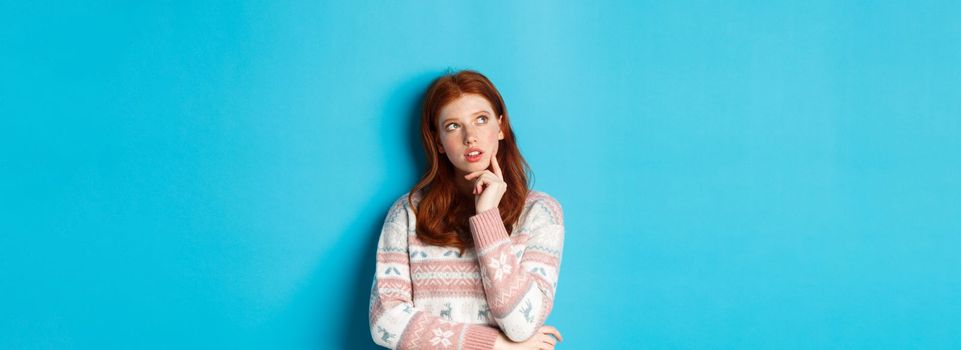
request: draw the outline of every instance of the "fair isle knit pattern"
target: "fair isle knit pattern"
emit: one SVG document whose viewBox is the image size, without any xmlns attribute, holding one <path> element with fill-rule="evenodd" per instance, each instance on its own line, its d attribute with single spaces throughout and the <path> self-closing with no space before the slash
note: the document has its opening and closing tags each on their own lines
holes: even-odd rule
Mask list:
<svg viewBox="0 0 961 350">
<path fill-rule="evenodd" d="M 563 250 L 564 231 L 562 209 L 558 202 L 545 193 L 531 190 L 526 200 L 524 208 L 509 234 L 496 207 L 471 217 L 468 222 L 476 245 L 461 256 L 456 248 L 426 245 L 416 237 L 416 216 L 408 204 L 406 194 L 394 202 L 386 217 L 377 247 L 376 269 L 370 297 L 369 323 L 375 344 L 394 349 L 492 349 L 499 331 L 515 342 L 529 339 L 544 323 L 552 308 Z M 421 198 L 419 191 L 412 198 L 415 208 Z"/>
</svg>

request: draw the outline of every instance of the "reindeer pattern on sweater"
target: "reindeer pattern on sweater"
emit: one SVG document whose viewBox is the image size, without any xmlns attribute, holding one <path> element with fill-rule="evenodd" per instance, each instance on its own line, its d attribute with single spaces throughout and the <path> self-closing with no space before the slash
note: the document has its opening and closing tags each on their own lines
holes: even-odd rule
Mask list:
<svg viewBox="0 0 961 350">
<path fill-rule="evenodd" d="M 396 200 L 387 214 L 378 244 L 375 276 L 372 284 L 369 316 L 372 338 L 378 345 L 393 349 L 491 349 L 499 331 L 514 341 L 522 341 L 531 337 L 544 322 L 552 309 L 562 255 L 564 234 L 562 209 L 557 201 L 546 193 L 531 190 L 517 223 L 508 229 L 504 224 L 496 207 L 469 218 L 475 245 L 461 255 L 456 248 L 426 245 L 416 237 L 416 217 L 408 203 L 406 194 Z M 412 198 L 416 207 L 421 197 L 417 192 Z"/>
</svg>

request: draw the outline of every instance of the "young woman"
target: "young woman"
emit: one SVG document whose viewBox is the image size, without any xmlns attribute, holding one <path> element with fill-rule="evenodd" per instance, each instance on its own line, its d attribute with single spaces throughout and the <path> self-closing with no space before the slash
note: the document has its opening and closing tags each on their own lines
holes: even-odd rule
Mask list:
<svg viewBox="0 0 961 350">
<path fill-rule="evenodd" d="M 503 99 L 492 83 L 484 76 L 474 71 L 462 71 L 440 77 L 427 90 L 422 111 L 420 127 L 428 164 L 427 172 L 412 190 L 395 201 L 387 214 L 377 247 L 376 270 L 371 292 L 369 320 L 373 339 L 378 345 L 394 349 L 552 349 L 561 336 L 557 329 L 543 324 L 552 309 L 562 254 L 564 231 L 561 205 L 548 194 L 527 188 L 529 168 L 517 147 Z"/>
</svg>

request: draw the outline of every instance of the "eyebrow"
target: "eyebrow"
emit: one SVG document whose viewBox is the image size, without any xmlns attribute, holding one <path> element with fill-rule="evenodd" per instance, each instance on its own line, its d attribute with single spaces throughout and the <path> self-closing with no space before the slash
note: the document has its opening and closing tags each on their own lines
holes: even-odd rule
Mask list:
<svg viewBox="0 0 961 350">
<path fill-rule="evenodd" d="M 490 112 L 486 110 L 481 110 L 471 114 L 472 116 L 475 115 L 483 113 L 487 113 L 490 114 Z M 446 124 L 448 121 L 457 120 L 457 118 L 448 118 L 441 122 L 441 124 Z"/>
</svg>

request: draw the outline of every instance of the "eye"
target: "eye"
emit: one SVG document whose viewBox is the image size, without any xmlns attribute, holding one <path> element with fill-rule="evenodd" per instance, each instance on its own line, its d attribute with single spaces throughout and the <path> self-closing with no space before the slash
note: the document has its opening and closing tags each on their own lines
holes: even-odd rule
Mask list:
<svg viewBox="0 0 961 350">
<path fill-rule="evenodd" d="M 459 126 L 455 123 L 449 123 L 451 124 L 446 124 L 448 125 L 444 128 L 448 131 L 453 131 L 453 127 Z"/>
<path fill-rule="evenodd" d="M 488 119 L 489 118 L 485 115 L 482 115 L 477 118 L 478 120 L 483 119 L 482 123 L 485 124 L 487 123 Z"/>
</svg>

